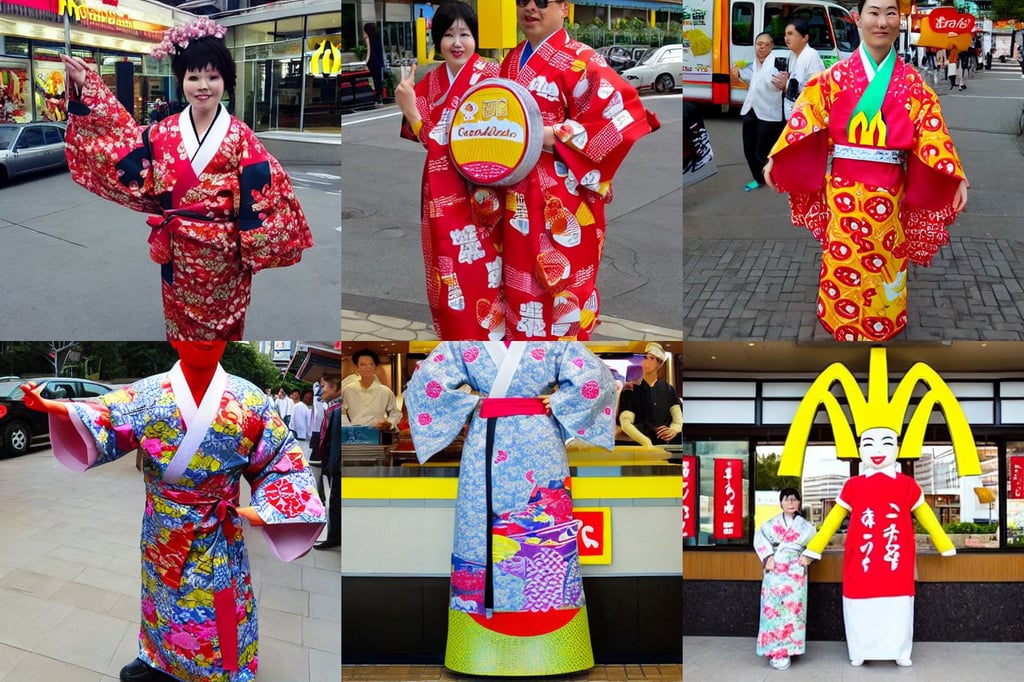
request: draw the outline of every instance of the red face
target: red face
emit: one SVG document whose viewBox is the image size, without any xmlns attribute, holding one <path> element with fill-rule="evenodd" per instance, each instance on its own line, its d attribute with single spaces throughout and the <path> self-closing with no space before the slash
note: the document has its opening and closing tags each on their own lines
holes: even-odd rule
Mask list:
<svg viewBox="0 0 1024 682">
<path fill-rule="evenodd" d="M 201 370 L 214 368 L 220 361 L 226 347 L 226 341 L 171 341 L 172 345 L 176 350 L 183 365 Z"/>
</svg>

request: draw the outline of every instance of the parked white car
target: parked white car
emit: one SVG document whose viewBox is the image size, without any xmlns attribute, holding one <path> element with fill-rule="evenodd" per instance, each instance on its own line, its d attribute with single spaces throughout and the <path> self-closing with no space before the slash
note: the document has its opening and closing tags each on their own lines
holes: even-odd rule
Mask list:
<svg viewBox="0 0 1024 682">
<path fill-rule="evenodd" d="M 681 43 L 677 43 L 663 46 L 648 52 L 639 64 L 622 72 L 623 78 L 640 92 L 646 89 L 652 89 L 657 92 L 669 92 L 682 84 L 683 64 L 683 47 Z"/>
</svg>

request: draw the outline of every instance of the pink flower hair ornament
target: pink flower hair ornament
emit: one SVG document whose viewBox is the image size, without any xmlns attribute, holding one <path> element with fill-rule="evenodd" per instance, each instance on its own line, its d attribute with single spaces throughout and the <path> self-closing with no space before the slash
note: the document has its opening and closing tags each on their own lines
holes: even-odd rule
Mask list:
<svg viewBox="0 0 1024 682">
<path fill-rule="evenodd" d="M 191 23 L 173 27 L 165 31 L 162 42 L 151 51 L 151 56 L 159 60 L 175 55 L 185 50 L 191 41 L 197 39 L 205 37 L 215 37 L 222 40 L 225 36 L 227 29 L 209 18 L 204 16 Z"/>
</svg>

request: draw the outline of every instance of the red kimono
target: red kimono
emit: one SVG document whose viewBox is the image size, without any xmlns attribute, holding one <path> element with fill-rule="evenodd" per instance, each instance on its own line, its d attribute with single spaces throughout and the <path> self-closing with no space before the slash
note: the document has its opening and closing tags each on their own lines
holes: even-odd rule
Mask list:
<svg viewBox="0 0 1024 682">
<path fill-rule="evenodd" d="M 554 126 L 557 139 L 552 152 L 543 152 L 536 166 L 524 180 L 507 188 L 503 245 L 507 337 L 514 339 L 589 339 L 600 311 L 596 280 L 605 238 L 604 204 L 612 201 L 611 179 L 634 141 L 658 128 L 657 118 L 644 108 L 635 90 L 619 77 L 590 47 L 571 39 L 562 28 L 547 39 L 521 64 L 526 41 L 505 57 L 500 74 L 524 86 L 534 94 L 546 126 Z"/>
<path fill-rule="evenodd" d="M 427 155 L 423 171 L 421 205 L 422 242 L 427 295 L 436 334 L 445 340 L 501 340 L 505 334 L 504 309 L 501 296 L 502 259 L 501 254 L 501 233 L 496 224 L 501 216 L 501 194 L 493 189 L 470 186 L 454 167 L 449 155 L 448 128 L 466 90 L 482 80 L 498 76 L 498 66 L 473 54 L 451 83 L 447 66 L 443 63 L 431 70 L 416 86 L 416 106 L 423 122 L 418 137 L 406 123 L 401 136 L 419 141 L 426 147 Z"/>
<path fill-rule="evenodd" d="M 150 255 L 161 267 L 163 303 L 167 337 L 172 340 L 241 339 L 250 295 L 252 273 L 261 269 L 291 265 L 299 261 L 303 250 L 312 246 L 312 236 L 287 174 L 244 123 L 230 116 L 223 106 L 203 139 L 198 139 L 190 122 L 189 109 L 146 128 L 138 125 L 94 72 L 89 74 L 78 101 L 70 102 L 66 155 L 73 180 L 95 194 L 151 215 Z"/>
</svg>

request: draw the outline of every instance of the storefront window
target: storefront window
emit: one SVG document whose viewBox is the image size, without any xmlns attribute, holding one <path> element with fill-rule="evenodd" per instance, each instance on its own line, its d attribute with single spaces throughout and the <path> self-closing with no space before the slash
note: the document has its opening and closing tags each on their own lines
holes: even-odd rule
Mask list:
<svg viewBox="0 0 1024 682">
<path fill-rule="evenodd" d="M 684 468 L 690 462 L 696 462 L 696 470 L 691 480 L 695 489 L 700 492 L 695 502 L 697 512 L 696 537 L 684 540 L 684 545 L 711 546 L 750 545 L 751 539 L 748 493 L 749 489 L 749 440 L 723 441 L 683 441 Z"/>
<path fill-rule="evenodd" d="M 0 123 L 24 123 L 32 120 L 31 97 L 32 89 L 26 60 L 7 60 L 0 58 Z"/>
<path fill-rule="evenodd" d="M 8 56 L 23 57 L 28 57 L 29 53 L 29 42 L 27 39 L 10 36 L 0 36 L 0 54 Z"/>
<path fill-rule="evenodd" d="M 1013 548 L 1024 548 L 1024 441 L 1012 441 L 1007 443 L 1006 450 L 1006 464 L 1007 478 L 1005 491 L 1006 497 L 1006 546 Z"/>
<path fill-rule="evenodd" d="M 33 89 L 35 100 L 35 119 L 43 121 L 66 121 L 65 72 L 59 55 L 64 49 L 54 45 L 35 45 L 33 51 Z"/>
</svg>

